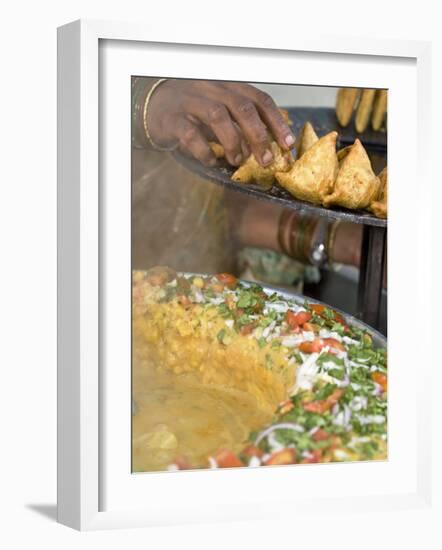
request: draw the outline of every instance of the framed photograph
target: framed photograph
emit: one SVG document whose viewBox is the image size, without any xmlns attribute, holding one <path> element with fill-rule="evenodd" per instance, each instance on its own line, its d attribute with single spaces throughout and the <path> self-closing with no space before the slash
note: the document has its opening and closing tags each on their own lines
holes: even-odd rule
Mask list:
<svg viewBox="0 0 442 550">
<path fill-rule="evenodd" d="M 58 270 L 59 274 L 58 435 L 58 521 L 81 530 L 280 517 L 299 514 L 358 511 L 430 510 L 432 495 L 430 408 L 427 392 L 430 376 L 431 331 L 420 331 L 418 346 L 404 346 L 404 320 L 424 318 L 431 312 L 429 186 L 425 141 L 431 109 L 426 84 L 430 76 L 428 43 L 347 38 L 307 40 L 301 35 L 282 43 L 197 43 L 181 37 L 158 36 L 138 25 L 77 21 L 58 29 Z M 408 249 L 418 250 L 419 262 L 408 261 Z"/>
</svg>

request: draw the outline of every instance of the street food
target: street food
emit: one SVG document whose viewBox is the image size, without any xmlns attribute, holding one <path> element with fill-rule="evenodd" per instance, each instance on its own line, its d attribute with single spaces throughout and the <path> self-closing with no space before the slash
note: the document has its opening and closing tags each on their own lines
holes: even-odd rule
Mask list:
<svg viewBox="0 0 442 550">
<path fill-rule="evenodd" d="M 355 120 L 355 125 L 356 131 L 360 133 L 364 132 L 368 124 L 372 110 L 375 96 L 376 90 L 372 89 L 364 89 L 361 94 L 361 96 L 357 110 Z"/>
<path fill-rule="evenodd" d="M 293 158 L 290 151 L 282 151 L 277 142 L 271 142 L 271 149 L 273 156 L 273 160 L 270 165 L 264 167 L 259 164 L 252 153 L 245 162 L 232 174 L 232 180 L 238 182 L 246 184 L 250 183 L 254 183 L 265 186 L 272 185 L 275 179 L 275 173 L 279 172 L 283 173 L 289 170 L 293 163 Z"/>
<path fill-rule="evenodd" d="M 360 140 L 356 139 L 353 145 L 341 152 L 341 157 L 338 174 L 331 194 L 325 197 L 323 202 L 326 207 L 337 205 L 352 209 L 360 209 L 367 208 L 378 195 L 380 183 L 372 168 L 370 160 Z"/>
<path fill-rule="evenodd" d="M 349 123 L 352 117 L 353 111 L 356 105 L 360 95 L 360 89 L 356 88 L 340 88 L 337 95 L 336 104 L 336 115 L 339 122 L 341 126 L 346 127 Z"/>
<path fill-rule="evenodd" d="M 387 202 L 388 180 L 387 167 L 381 171 L 378 177 L 380 181 L 380 186 L 378 195 L 376 200 L 371 203 L 369 209 L 374 213 L 376 217 L 383 218 L 387 218 Z"/>
<path fill-rule="evenodd" d="M 295 142 L 296 157 L 297 159 L 301 158 L 303 154 L 315 144 L 319 139 L 311 123 L 308 120 L 303 126 L 303 127 Z"/>
<path fill-rule="evenodd" d="M 337 132 L 331 132 L 321 138 L 297 160 L 295 162 L 290 170 L 286 172 L 276 172 L 276 178 L 279 184 L 291 193 L 295 198 L 308 201 L 317 204 L 321 204 L 326 196 L 332 192 L 338 168 L 338 162 L 336 154 L 336 146 Z"/>
<path fill-rule="evenodd" d="M 387 111 L 387 104 L 388 94 L 387 90 L 377 90 L 376 94 L 373 108 L 372 121 L 372 127 L 374 131 L 380 130 L 384 121 L 385 116 Z"/>
<path fill-rule="evenodd" d="M 133 471 L 275 465 L 358 460 L 384 460 L 387 456 L 387 358 L 385 349 L 374 346 L 372 336 L 329 307 L 267 290 L 256 284 L 243 283 L 230 274 L 200 275 L 176 273 L 156 267 L 155 272 L 133 271 L 133 396 L 135 404 L 133 416 Z"/>
</svg>

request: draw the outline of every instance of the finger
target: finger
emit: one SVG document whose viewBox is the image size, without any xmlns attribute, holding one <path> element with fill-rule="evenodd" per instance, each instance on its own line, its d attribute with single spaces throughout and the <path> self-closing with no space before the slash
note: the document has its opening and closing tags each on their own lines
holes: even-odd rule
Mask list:
<svg viewBox="0 0 442 550">
<path fill-rule="evenodd" d="M 263 91 L 248 84 L 234 83 L 226 83 L 226 87 L 253 101 L 261 118 L 265 123 L 278 143 L 283 149 L 288 150 L 292 148 L 295 142 L 295 138 L 289 126 L 271 96 Z"/>
<path fill-rule="evenodd" d="M 175 119 L 175 136 L 179 141 L 181 149 L 189 154 L 204 164 L 210 166 L 214 166 L 216 163 L 216 158 L 203 134 L 196 124 L 192 123 L 184 114 Z"/>
<path fill-rule="evenodd" d="M 212 130 L 219 142 L 224 148 L 228 162 L 232 165 L 238 166 L 245 160 L 243 154 L 241 143 L 241 136 L 234 123 L 227 108 L 220 102 L 198 96 L 189 96 L 183 103 L 184 109 L 192 116 L 196 116 L 208 127 Z"/>
<path fill-rule="evenodd" d="M 204 91 L 207 96 L 220 102 L 226 106 L 241 129 L 249 144 L 251 149 L 257 160 L 262 166 L 266 166 L 272 162 L 273 156 L 270 146 L 270 138 L 265 125 L 261 119 L 255 106 L 252 100 L 240 95 L 223 84 L 208 82 L 204 84 Z"/>
</svg>

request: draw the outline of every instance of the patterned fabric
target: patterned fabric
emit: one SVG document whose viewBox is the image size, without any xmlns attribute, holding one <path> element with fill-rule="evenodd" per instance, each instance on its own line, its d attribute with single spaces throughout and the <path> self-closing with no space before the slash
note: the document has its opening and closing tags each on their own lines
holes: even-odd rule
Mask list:
<svg viewBox="0 0 442 550">
<path fill-rule="evenodd" d="M 280 287 L 295 287 L 297 291 L 302 292 L 304 281 L 309 282 L 318 282 L 320 278 L 320 272 L 316 267 L 303 264 L 285 255 L 271 250 L 248 247 L 241 249 L 238 255 L 238 264 L 240 272 L 240 277 L 249 280 L 266 283 Z"/>
</svg>

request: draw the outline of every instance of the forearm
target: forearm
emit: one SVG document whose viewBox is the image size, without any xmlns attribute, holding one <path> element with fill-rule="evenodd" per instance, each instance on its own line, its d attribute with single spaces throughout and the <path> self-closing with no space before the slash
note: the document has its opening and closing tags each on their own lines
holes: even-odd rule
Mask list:
<svg viewBox="0 0 442 550">
<path fill-rule="evenodd" d="M 306 216 L 296 212 L 289 222 L 290 227 L 281 227 L 283 210 L 278 206 L 271 203 L 235 197 L 235 200 L 230 200 L 231 218 L 236 237 L 240 245 L 272 249 L 289 255 L 300 261 L 305 261 L 309 254 L 312 244 L 318 240 L 318 235 L 323 219 Z M 334 263 L 341 263 L 349 265 L 359 266 L 362 234 L 360 226 L 342 221 L 334 229 L 335 235 L 331 244 L 332 250 L 326 250 Z M 299 243 L 299 232 L 304 232 L 303 239 L 307 239 L 301 251 L 294 244 Z M 326 229 L 325 243 L 328 247 L 328 235 L 333 223 L 332 221 Z M 299 218 L 304 218 L 301 224 Z"/>
</svg>

